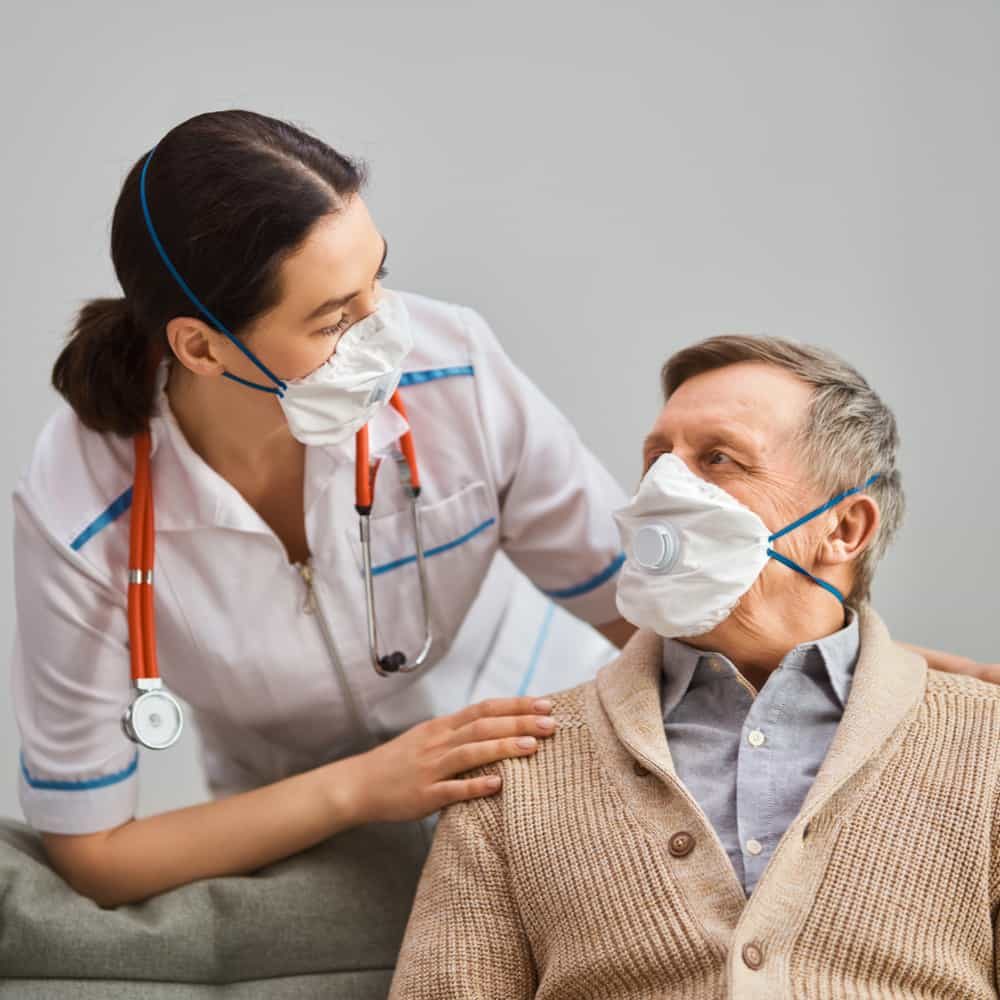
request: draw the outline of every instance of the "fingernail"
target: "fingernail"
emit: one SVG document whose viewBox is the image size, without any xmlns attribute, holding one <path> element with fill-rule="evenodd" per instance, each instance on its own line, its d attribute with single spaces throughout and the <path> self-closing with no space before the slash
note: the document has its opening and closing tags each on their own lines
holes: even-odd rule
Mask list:
<svg viewBox="0 0 1000 1000">
<path fill-rule="evenodd" d="M 537 720 L 538 727 L 544 730 L 551 730 L 555 728 L 556 723 L 555 719 L 550 716 L 543 716 Z"/>
<path fill-rule="evenodd" d="M 534 711 L 541 713 L 546 713 L 550 711 L 552 707 L 552 702 L 547 699 L 539 699 L 534 704 Z"/>
<path fill-rule="evenodd" d="M 487 787 L 494 789 L 499 788 L 501 784 L 501 778 L 498 776 L 491 776 L 487 778 Z"/>
<path fill-rule="evenodd" d="M 517 745 L 522 748 L 529 749 L 536 747 L 536 742 L 535 738 L 528 736 L 517 738 Z"/>
</svg>

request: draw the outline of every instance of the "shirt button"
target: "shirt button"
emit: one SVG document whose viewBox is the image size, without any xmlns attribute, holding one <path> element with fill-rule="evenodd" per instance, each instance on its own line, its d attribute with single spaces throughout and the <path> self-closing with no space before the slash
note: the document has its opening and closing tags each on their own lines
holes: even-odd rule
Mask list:
<svg viewBox="0 0 1000 1000">
<path fill-rule="evenodd" d="M 679 858 L 684 857 L 691 853 L 695 845 L 694 837 L 688 832 L 683 831 L 673 834 L 669 841 L 669 850 L 672 856 Z"/>
<path fill-rule="evenodd" d="M 708 658 L 708 665 L 712 670 L 717 672 L 722 670 L 723 668 L 721 661 L 714 657 Z"/>
<path fill-rule="evenodd" d="M 745 945 L 742 950 L 742 958 L 747 967 L 753 970 L 757 970 L 763 965 L 764 956 L 762 948 L 755 943 L 752 942 Z"/>
<path fill-rule="evenodd" d="M 762 852 L 763 848 L 760 842 L 755 839 L 751 839 L 746 842 L 746 848 L 749 853 L 755 856 L 760 854 Z"/>
<path fill-rule="evenodd" d="M 760 747 L 765 743 L 766 739 L 764 734 L 762 731 L 755 729 L 748 734 L 748 742 L 754 747 Z"/>
</svg>

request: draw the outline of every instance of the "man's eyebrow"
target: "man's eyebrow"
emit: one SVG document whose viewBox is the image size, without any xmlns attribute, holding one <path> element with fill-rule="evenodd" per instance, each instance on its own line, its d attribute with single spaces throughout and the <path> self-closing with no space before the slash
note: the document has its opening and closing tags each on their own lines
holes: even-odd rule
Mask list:
<svg viewBox="0 0 1000 1000">
<path fill-rule="evenodd" d="M 326 313 L 342 307 L 355 297 L 359 293 L 355 292 L 343 297 L 329 299 L 322 303 L 305 318 L 302 322 L 308 322 Z M 383 236 L 383 253 L 378 270 L 380 273 L 385 264 L 387 258 L 388 250 L 387 240 Z"/>
<path fill-rule="evenodd" d="M 703 446 L 709 448 L 733 448 L 749 454 L 755 451 L 758 443 L 754 435 L 743 428 L 728 426 L 714 429 L 705 435 Z"/>
</svg>

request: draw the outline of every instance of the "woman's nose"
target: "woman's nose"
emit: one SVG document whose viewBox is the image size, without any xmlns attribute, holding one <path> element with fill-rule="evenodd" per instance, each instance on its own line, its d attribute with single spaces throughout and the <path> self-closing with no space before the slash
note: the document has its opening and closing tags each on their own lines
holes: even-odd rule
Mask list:
<svg viewBox="0 0 1000 1000">
<path fill-rule="evenodd" d="M 381 297 L 381 289 L 377 284 L 374 289 L 361 294 L 356 298 L 355 303 L 357 314 L 359 319 L 367 316 L 374 312 Z"/>
</svg>

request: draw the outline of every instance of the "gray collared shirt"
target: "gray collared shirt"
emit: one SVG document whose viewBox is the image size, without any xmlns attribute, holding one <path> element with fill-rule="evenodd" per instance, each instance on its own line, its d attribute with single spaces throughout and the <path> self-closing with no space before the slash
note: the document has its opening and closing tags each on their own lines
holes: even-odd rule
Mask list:
<svg viewBox="0 0 1000 1000">
<path fill-rule="evenodd" d="M 848 698 L 861 643 L 856 613 L 848 608 L 848 623 L 843 629 L 819 641 L 802 644 L 787 654 L 754 698 L 751 686 L 724 655 L 702 651 L 675 640 L 665 639 L 661 695 L 667 741 L 678 776 L 712 822 L 748 897 L 755 887 L 782 835 L 797 815 L 830 746 Z"/>
</svg>

